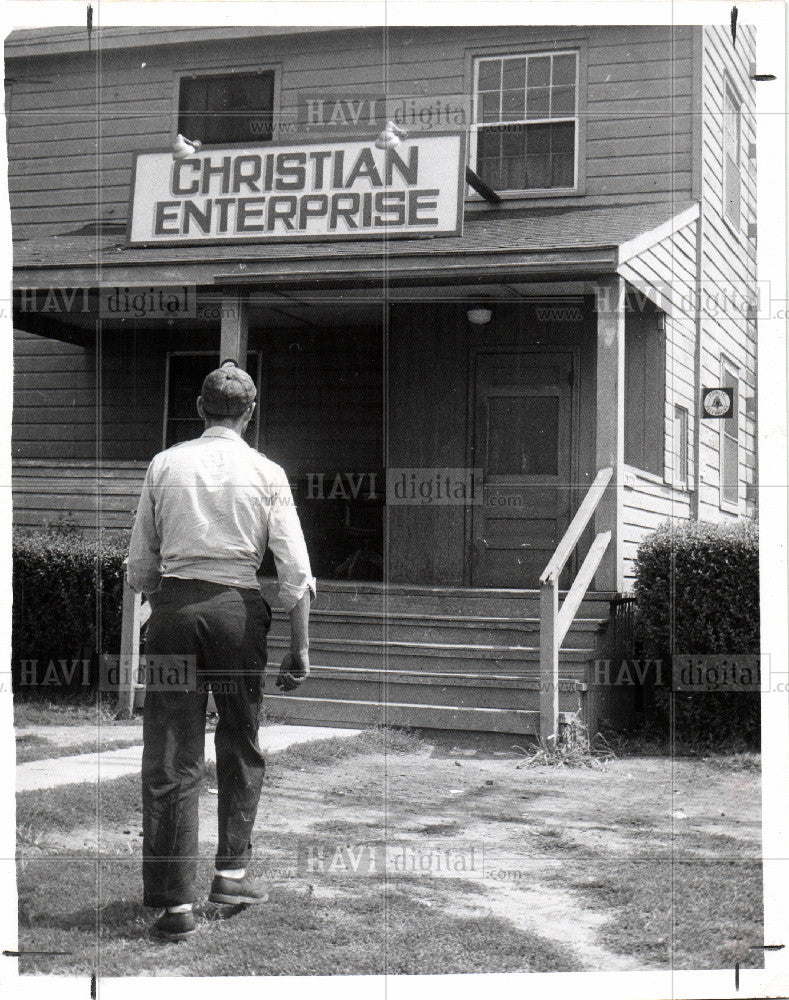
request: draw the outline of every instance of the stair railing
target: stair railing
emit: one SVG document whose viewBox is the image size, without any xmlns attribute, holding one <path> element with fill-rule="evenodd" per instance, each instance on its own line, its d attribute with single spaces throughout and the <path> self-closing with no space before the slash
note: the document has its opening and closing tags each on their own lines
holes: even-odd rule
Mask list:
<svg viewBox="0 0 789 1000">
<path fill-rule="evenodd" d="M 138 682 L 140 659 L 140 633 L 151 614 L 151 605 L 131 588 L 127 579 L 127 563 L 125 559 L 122 566 L 123 582 L 122 616 L 120 652 L 118 698 L 116 709 L 116 719 L 127 719 L 133 717 L 135 705 L 136 690 L 141 686 Z"/>
<path fill-rule="evenodd" d="M 566 563 L 592 518 L 613 475 L 613 468 L 607 467 L 599 471 L 540 578 L 540 738 L 545 741 L 557 739 L 559 718 L 559 651 L 579 607 L 600 564 L 611 539 L 611 531 L 601 532 L 597 534 L 560 608 L 559 605 L 559 577 Z"/>
</svg>

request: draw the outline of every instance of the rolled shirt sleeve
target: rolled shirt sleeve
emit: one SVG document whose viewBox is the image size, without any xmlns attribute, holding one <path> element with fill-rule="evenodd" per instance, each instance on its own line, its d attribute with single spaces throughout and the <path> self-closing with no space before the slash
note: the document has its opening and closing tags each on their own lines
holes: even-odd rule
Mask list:
<svg viewBox="0 0 789 1000">
<path fill-rule="evenodd" d="M 160 541 L 155 523 L 154 500 L 152 485 L 152 473 L 153 463 L 150 464 L 146 474 L 132 532 L 128 559 L 127 576 L 129 584 L 136 592 L 151 593 L 158 588 L 162 578 L 160 570 Z"/>
<path fill-rule="evenodd" d="M 267 490 L 265 498 L 268 516 L 268 545 L 274 557 L 279 584 L 279 599 L 285 611 L 289 612 L 308 591 L 315 597 L 316 593 L 316 581 L 312 573 L 306 545 L 291 490 L 284 473 L 281 469 L 279 481 Z"/>
</svg>

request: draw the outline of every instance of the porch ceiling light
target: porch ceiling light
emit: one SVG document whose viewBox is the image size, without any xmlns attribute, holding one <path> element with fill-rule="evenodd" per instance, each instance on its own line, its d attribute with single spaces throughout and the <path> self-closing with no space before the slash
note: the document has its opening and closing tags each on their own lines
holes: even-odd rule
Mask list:
<svg viewBox="0 0 789 1000">
<path fill-rule="evenodd" d="M 183 135 L 178 134 L 172 148 L 173 159 L 178 160 L 186 158 L 196 152 L 201 148 L 202 144 L 199 140 L 192 140 L 186 139 Z"/>
<path fill-rule="evenodd" d="M 379 135 L 374 144 L 376 148 L 383 149 L 394 148 L 400 144 L 401 139 L 406 138 L 408 133 L 397 126 L 393 121 L 389 120 L 382 131 Z"/>
<path fill-rule="evenodd" d="M 492 316 L 492 310 L 487 306 L 483 304 L 474 304 L 467 310 L 467 317 L 470 323 L 480 326 L 488 324 L 491 320 Z"/>
</svg>

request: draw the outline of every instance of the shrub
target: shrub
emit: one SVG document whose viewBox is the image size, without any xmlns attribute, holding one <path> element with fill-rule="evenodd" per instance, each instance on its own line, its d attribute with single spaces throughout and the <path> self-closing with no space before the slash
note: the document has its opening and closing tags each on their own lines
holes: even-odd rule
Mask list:
<svg viewBox="0 0 789 1000">
<path fill-rule="evenodd" d="M 721 524 L 690 522 L 665 524 L 640 545 L 636 562 L 636 595 L 639 633 L 650 655 L 666 657 L 673 653 L 758 653 L 760 648 L 759 633 L 759 591 L 758 530 L 753 522 L 740 521 Z"/>
<path fill-rule="evenodd" d="M 128 549 L 128 536 L 88 540 L 77 531 L 56 529 L 46 533 L 15 533 L 13 547 L 12 676 L 15 692 L 20 690 L 21 660 L 36 660 L 39 683 L 49 662 L 90 660 L 90 686 L 97 684 L 98 652 L 118 652 L 120 641 L 122 590 L 122 564 Z M 70 694 L 83 688 L 82 670 L 78 670 L 66 686 L 56 685 Z M 47 694 L 54 694 L 53 686 L 46 686 Z"/>
<path fill-rule="evenodd" d="M 657 657 L 670 664 L 672 654 L 759 654 L 760 648 L 758 529 L 752 521 L 741 521 L 716 524 L 689 522 L 666 524 L 641 544 L 636 561 L 637 632 L 646 657 Z M 675 739 L 708 746 L 715 742 L 752 747 L 759 741 L 759 692 L 679 692 L 672 697 L 667 690 L 656 694 L 655 707 L 667 727 L 673 702 Z"/>
</svg>

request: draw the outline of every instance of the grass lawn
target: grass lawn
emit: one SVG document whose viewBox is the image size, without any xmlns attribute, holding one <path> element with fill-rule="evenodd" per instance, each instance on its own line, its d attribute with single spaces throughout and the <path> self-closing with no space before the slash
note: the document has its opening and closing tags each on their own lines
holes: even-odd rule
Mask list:
<svg viewBox="0 0 789 1000">
<path fill-rule="evenodd" d="M 20 699 L 14 696 L 14 725 L 17 730 L 39 725 L 82 726 L 87 724 L 92 725 L 110 726 L 116 723 L 114 702 L 109 698 L 100 698 L 98 695 L 89 700 L 84 697 L 67 700 L 51 701 L 41 698 Z"/>
<path fill-rule="evenodd" d="M 254 837 L 256 850 L 253 872 L 273 881 L 269 903 L 240 911 L 200 904 L 198 935 L 181 945 L 161 945 L 147 937 L 152 913 L 140 905 L 141 810 L 137 775 L 92 786 L 80 785 L 18 795 L 18 868 L 20 949 L 64 953 L 25 957 L 20 967 L 26 972 L 186 975 L 253 975 L 573 971 L 581 969 L 714 968 L 759 964 L 762 955 L 748 947 L 761 942 L 760 788 L 758 772 L 736 760 L 615 759 L 594 770 L 523 765 L 523 753 L 484 741 L 453 744 L 452 737 L 376 731 L 352 738 L 323 741 L 291 748 L 271 757 Z M 211 878 L 216 821 L 215 771 L 208 766 L 201 801 L 201 884 L 206 890 Z"/>
<path fill-rule="evenodd" d="M 102 733 L 99 738 L 60 745 L 53 745 L 49 740 L 33 735 L 32 740 L 28 734 L 21 734 L 16 737 L 16 759 L 18 764 L 61 757 L 94 753 L 98 750 L 105 751 L 127 748 L 140 745 L 142 741 L 142 737 L 124 739 L 113 739 L 109 733 Z"/>
</svg>

